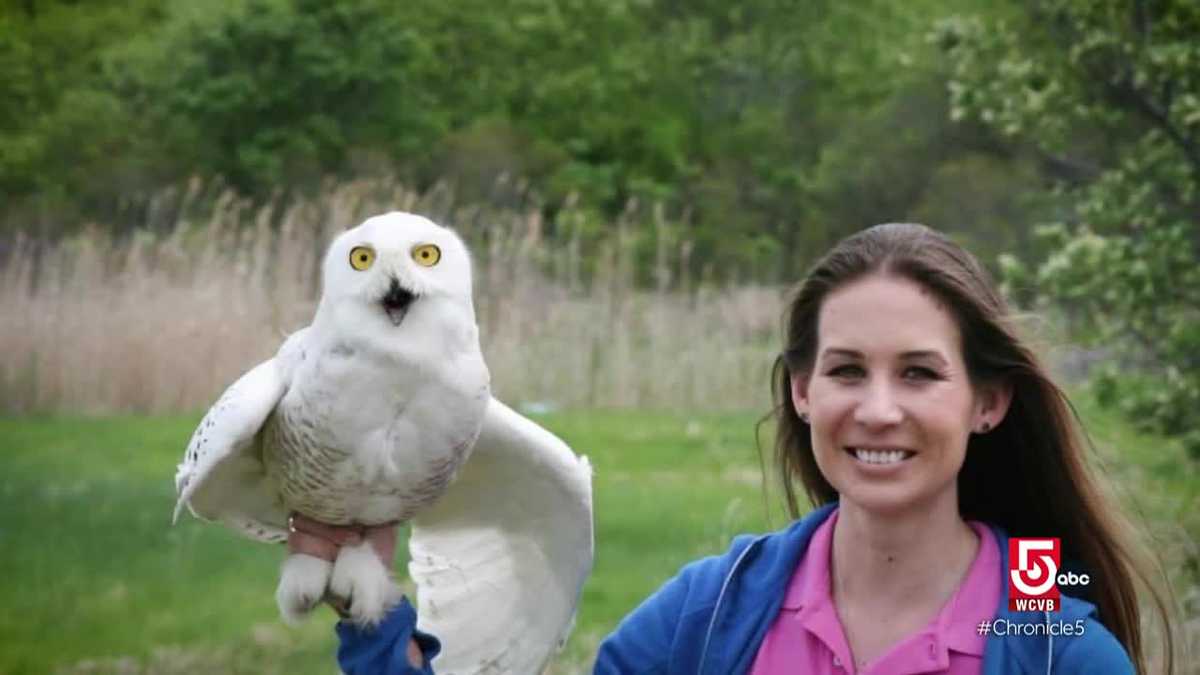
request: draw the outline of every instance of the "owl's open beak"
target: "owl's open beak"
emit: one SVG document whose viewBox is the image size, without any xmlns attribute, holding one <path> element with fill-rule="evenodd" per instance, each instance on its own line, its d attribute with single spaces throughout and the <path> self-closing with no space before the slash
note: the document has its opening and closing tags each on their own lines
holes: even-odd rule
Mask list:
<svg viewBox="0 0 1200 675">
<path fill-rule="evenodd" d="M 397 279 L 393 278 L 387 292 L 381 300 L 382 307 L 395 327 L 400 325 L 416 295 L 401 286 Z"/>
</svg>

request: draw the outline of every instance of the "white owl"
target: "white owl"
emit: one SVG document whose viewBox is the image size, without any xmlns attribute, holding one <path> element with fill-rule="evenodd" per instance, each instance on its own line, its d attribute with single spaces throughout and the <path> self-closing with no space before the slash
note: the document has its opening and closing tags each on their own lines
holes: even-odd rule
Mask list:
<svg viewBox="0 0 1200 675">
<path fill-rule="evenodd" d="M 311 325 L 289 336 L 274 357 L 249 371 L 226 390 L 197 427 L 176 476 L 176 519 L 185 504 L 200 518 L 218 520 L 257 540 L 284 541 L 290 511 L 333 524 L 377 525 L 397 521 L 411 522 L 409 575 L 416 584 L 421 629 L 439 636 L 444 650 L 434 663 L 438 673 L 539 673 L 569 632 L 583 583 L 592 565 L 591 468 L 558 438 L 491 397 L 474 315 L 469 253 L 452 231 L 416 215 L 394 212 L 369 219 L 335 238 L 324 261 L 322 297 Z M 362 625 L 376 624 L 401 596 L 387 569 L 365 543 L 343 548 L 334 564 L 300 553 L 285 560 L 276 596 L 283 616 L 294 621 L 307 613 L 328 593 L 350 599 L 350 615 Z"/>
</svg>

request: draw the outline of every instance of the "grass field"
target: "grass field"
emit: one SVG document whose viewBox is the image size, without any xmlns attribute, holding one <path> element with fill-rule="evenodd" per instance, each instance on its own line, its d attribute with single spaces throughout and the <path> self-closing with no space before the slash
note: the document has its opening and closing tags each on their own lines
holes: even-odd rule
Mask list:
<svg viewBox="0 0 1200 675">
<path fill-rule="evenodd" d="M 0 419 L 0 673 L 335 673 L 332 613 L 322 612 L 301 628 L 288 628 L 278 620 L 272 596 L 282 549 L 240 539 L 221 528 L 189 519 L 170 528 L 174 467 L 198 415 L 180 417 L 48 418 Z M 688 559 L 723 550 L 734 533 L 781 526 L 785 521 L 776 499 L 770 515 L 763 497 L 752 414 L 725 415 L 592 411 L 558 413 L 537 419 L 594 461 L 597 555 L 573 638 L 552 671 L 562 673 L 585 671 L 598 641 L 621 617 Z M 1085 406 L 1083 411 L 1122 494 L 1138 494 L 1154 539 L 1174 542 L 1161 550 L 1168 565 L 1179 565 L 1194 545 L 1197 484 L 1194 467 L 1180 464 L 1177 449 L 1141 435 Z"/>
</svg>

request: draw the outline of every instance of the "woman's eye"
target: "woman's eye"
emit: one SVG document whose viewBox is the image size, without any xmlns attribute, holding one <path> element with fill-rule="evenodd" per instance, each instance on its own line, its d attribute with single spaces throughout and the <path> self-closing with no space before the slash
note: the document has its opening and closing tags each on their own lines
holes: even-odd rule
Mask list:
<svg viewBox="0 0 1200 675">
<path fill-rule="evenodd" d="M 939 374 L 929 368 L 921 367 L 910 367 L 904 370 L 903 377 L 906 379 L 927 380 L 940 379 Z"/>
<path fill-rule="evenodd" d="M 826 375 L 837 378 L 854 378 L 862 376 L 865 373 L 861 367 L 853 365 L 844 365 L 831 369 Z"/>
</svg>

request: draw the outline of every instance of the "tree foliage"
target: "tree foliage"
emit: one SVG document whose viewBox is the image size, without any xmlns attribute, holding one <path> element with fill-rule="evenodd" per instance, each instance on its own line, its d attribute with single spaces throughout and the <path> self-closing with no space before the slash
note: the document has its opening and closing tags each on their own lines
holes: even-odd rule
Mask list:
<svg viewBox="0 0 1200 675">
<path fill-rule="evenodd" d="M 113 165 L 121 163 L 133 141 L 124 135 L 130 115 L 119 95 L 103 82 L 103 54 L 131 32 L 156 23 L 162 16 L 156 3 L 146 0 L 127 2 L 96 0 L 84 10 L 75 3 L 58 0 L 29 0 L 0 6 L 0 138 L 0 189 L 7 211 L 21 205 L 16 216 L 26 217 L 49 204 L 71 203 L 87 209 L 110 195 L 126 189 Z M 108 171 L 96 170 L 106 164 Z"/>
<path fill-rule="evenodd" d="M 124 13 L 120 3 L 33 0 L 6 9 L 0 22 L 0 62 L 5 66 L 7 98 L 0 102 L 0 178 L 7 224 L 38 228 L 90 219 L 130 226 L 153 195 L 192 177 L 221 182 L 256 200 L 281 199 L 311 191 L 321 181 L 387 171 L 420 188 L 448 181 L 463 201 L 497 201 L 497 176 L 521 177 L 550 215 L 567 202 L 597 214 L 596 223 L 614 223 L 635 204 L 636 235 L 643 259 L 653 256 L 652 204 L 666 205 L 672 241 L 689 246 L 695 273 L 717 278 L 792 279 L 811 257 L 852 229 L 921 212 L 942 214 L 928 193 L 947 161 L 984 193 L 1001 194 L 1013 185 L 995 168 L 1008 162 L 977 143 L 957 143 L 977 132 L 948 120 L 933 51 L 920 40 L 925 26 L 958 0 L 915 0 L 909 3 L 760 0 L 680 3 L 667 0 L 519 0 L 497 4 L 479 0 L 387 2 L 383 0 L 140 0 Z M 962 209 L 961 232 L 981 234 L 993 227 Z M 980 237 L 986 255 L 1011 238 Z"/>
<path fill-rule="evenodd" d="M 953 62 L 950 87 L 953 116 L 983 122 L 1014 142 L 1034 148 L 1054 177 L 1062 212 L 1042 229 L 1042 244 L 1049 253 L 1033 265 L 1010 257 L 1006 271 L 1010 284 L 1034 288 L 1043 299 L 1064 308 L 1083 335 L 1110 352 L 1114 364 L 1103 369 L 1096 381 L 1103 399 L 1142 425 L 1178 436 L 1200 458 L 1200 40 L 1200 5 L 1182 0 L 1038 0 L 1005 21 L 962 17 L 941 22 L 934 36 Z"/>
<path fill-rule="evenodd" d="M 221 176 L 246 194 L 262 194 L 281 187 L 312 188 L 324 174 L 345 174 L 357 149 L 369 149 L 384 155 L 404 156 L 440 134 L 442 121 L 428 113 L 434 106 L 429 47 L 415 31 L 381 1 L 250 0 L 214 10 L 182 5 L 165 27 L 126 49 L 109 54 L 109 79 L 143 123 L 145 132 L 159 135 L 165 155 L 178 158 L 174 172 Z"/>
</svg>

